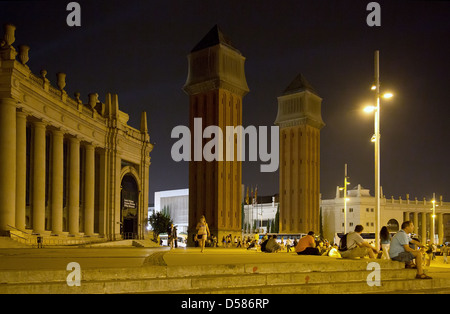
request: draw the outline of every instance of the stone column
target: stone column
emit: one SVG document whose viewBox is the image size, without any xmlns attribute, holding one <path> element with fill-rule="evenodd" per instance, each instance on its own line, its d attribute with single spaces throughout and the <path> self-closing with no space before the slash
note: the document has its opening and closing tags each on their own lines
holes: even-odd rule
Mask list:
<svg viewBox="0 0 450 314">
<path fill-rule="evenodd" d="M 115 191 L 114 196 L 114 217 L 112 223 L 113 223 L 114 237 L 115 240 L 122 239 L 121 230 L 122 230 L 121 225 L 123 223 L 121 214 L 122 216 L 121 208 L 122 210 L 121 197 L 121 158 L 117 154 L 117 152 L 114 152 L 115 168 L 114 167 L 115 172 L 114 174 L 116 178 L 114 187 L 113 187 Z"/>
<path fill-rule="evenodd" d="M 421 212 L 422 216 L 421 236 L 421 240 L 422 244 L 425 244 L 427 241 L 427 233 L 426 235 L 427 227 L 427 223 L 426 214 L 425 212 Z"/>
<path fill-rule="evenodd" d="M 409 221 L 410 219 L 410 213 L 408 212 L 404 212 L 403 215 L 403 220 L 405 221 Z"/>
<path fill-rule="evenodd" d="M 33 124 L 34 132 L 33 159 L 33 169 L 32 192 L 33 228 L 34 233 L 43 233 L 45 230 L 45 187 L 46 145 L 46 125 L 42 122 L 36 120 Z"/>
<path fill-rule="evenodd" d="M 63 132 L 59 130 L 53 130 L 52 137 L 52 183 L 51 202 L 52 224 L 52 233 L 58 235 L 63 232 L 62 220 L 63 222 L 63 173 L 64 163 L 63 140 Z"/>
<path fill-rule="evenodd" d="M 85 147 L 85 179 L 84 186 L 85 192 L 84 211 L 84 229 L 85 235 L 89 236 L 93 235 L 94 231 L 94 207 L 95 173 L 95 149 L 93 145 L 87 144 Z"/>
<path fill-rule="evenodd" d="M 76 138 L 72 137 L 69 143 L 69 198 L 68 202 L 69 220 L 69 234 L 74 235 L 79 235 L 79 206 L 80 172 L 80 140 Z"/>
<path fill-rule="evenodd" d="M 414 212 L 413 215 L 413 223 L 415 227 L 416 233 L 418 233 L 417 230 L 418 232 L 419 221 L 418 216 L 418 212 Z"/>
<path fill-rule="evenodd" d="M 98 153 L 99 153 L 99 166 L 98 170 L 99 174 L 99 183 L 97 187 L 99 195 L 98 209 L 99 221 L 98 230 L 100 235 L 104 236 L 108 236 L 108 224 L 107 220 L 108 214 L 107 206 L 108 202 L 107 198 L 108 192 L 107 187 L 109 183 L 107 178 L 107 168 L 108 168 L 106 160 L 107 160 L 106 153 L 104 149 L 100 149 Z"/>
<path fill-rule="evenodd" d="M 26 119 L 27 115 L 23 112 L 18 111 L 16 115 L 16 206 L 15 227 L 21 230 L 25 230 L 26 204 L 26 145 L 27 147 L 26 138 Z"/>
<path fill-rule="evenodd" d="M 444 214 L 442 213 L 438 213 L 437 215 L 438 219 L 437 221 L 438 231 L 439 243 L 436 244 L 443 244 L 444 242 Z"/>
<path fill-rule="evenodd" d="M 5 99 L 0 99 L 0 235 L 5 233 L 9 229 L 8 225 L 14 226 L 15 222 L 16 180 L 16 101 L 13 99 L 7 98 Z"/>
</svg>

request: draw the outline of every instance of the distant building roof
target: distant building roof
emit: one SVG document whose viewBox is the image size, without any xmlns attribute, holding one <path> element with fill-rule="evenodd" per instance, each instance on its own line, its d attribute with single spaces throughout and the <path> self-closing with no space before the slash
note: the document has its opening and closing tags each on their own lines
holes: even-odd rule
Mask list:
<svg viewBox="0 0 450 314">
<path fill-rule="evenodd" d="M 363 186 L 359 184 L 352 189 L 347 191 L 348 192 L 348 196 L 355 197 L 371 197 L 370 192 L 370 190 L 363 187 Z"/>
</svg>

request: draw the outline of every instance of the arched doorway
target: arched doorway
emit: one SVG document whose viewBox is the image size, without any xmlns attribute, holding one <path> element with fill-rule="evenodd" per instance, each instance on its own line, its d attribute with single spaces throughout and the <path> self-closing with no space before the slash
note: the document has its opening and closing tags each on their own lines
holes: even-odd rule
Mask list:
<svg viewBox="0 0 450 314">
<path fill-rule="evenodd" d="M 390 219 L 387 224 L 388 231 L 391 232 L 398 232 L 399 230 L 399 224 L 397 220 L 395 219 Z"/>
<path fill-rule="evenodd" d="M 121 184 L 121 232 L 123 239 L 130 239 L 137 238 L 138 228 L 138 202 L 139 192 L 137 183 L 134 177 L 130 174 L 126 174 L 123 178 Z"/>
</svg>

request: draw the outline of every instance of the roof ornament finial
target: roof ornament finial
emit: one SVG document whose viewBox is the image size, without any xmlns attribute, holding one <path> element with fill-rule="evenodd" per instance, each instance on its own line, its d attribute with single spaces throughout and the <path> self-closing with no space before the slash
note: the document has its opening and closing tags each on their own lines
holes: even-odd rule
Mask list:
<svg viewBox="0 0 450 314">
<path fill-rule="evenodd" d="M 14 25 L 10 24 L 4 24 L 4 32 L 3 39 L 0 40 L 0 58 L 4 60 L 15 60 L 17 53 L 15 49 L 12 45 L 15 41 L 15 35 L 14 35 L 16 27 Z"/>
<path fill-rule="evenodd" d="M 100 96 L 96 93 L 91 93 L 87 96 L 89 96 L 89 104 L 92 110 L 94 110 L 96 105 L 97 105 L 98 101 L 98 96 Z"/>
<path fill-rule="evenodd" d="M 81 97 L 81 93 L 77 91 L 77 92 L 74 93 L 75 100 L 79 105 L 82 104 Z"/>
<path fill-rule="evenodd" d="M 11 24 L 7 23 L 9 24 L 4 24 L 4 31 L 5 29 L 4 38 L 4 43 L 6 46 L 10 46 L 14 43 L 15 39 L 15 33 L 16 27 L 12 24 Z"/>
<path fill-rule="evenodd" d="M 57 85 L 60 91 L 63 91 L 65 86 L 66 86 L 66 74 L 61 72 L 58 72 L 57 75 Z"/>
<path fill-rule="evenodd" d="M 29 60 L 29 53 L 30 47 L 26 45 L 20 45 L 19 48 L 19 58 L 22 64 L 25 65 Z"/>
</svg>

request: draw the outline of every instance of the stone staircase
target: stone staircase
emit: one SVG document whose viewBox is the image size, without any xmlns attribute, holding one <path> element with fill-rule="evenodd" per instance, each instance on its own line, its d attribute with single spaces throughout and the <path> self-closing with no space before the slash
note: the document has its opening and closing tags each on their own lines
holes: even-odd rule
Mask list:
<svg viewBox="0 0 450 314">
<path fill-rule="evenodd" d="M 25 244 L 14 240 L 10 237 L 7 237 L 3 236 L 5 237 L 0 237 L 0 248 L 28 248 L 29 246 Z"/>
<path fill-rule="evenodd" d="M 415 280 L 415 270 L 405 269 L 403 263 L 381 260 L 377 260 L 380 266 L 380 286 L 369 286 L 366 279 L 371 276 L 372 270 L 367 270 L 368 263 L 375 260 L 338 260 L 324 258 L 322 263 L 303 261 L 294 262 L 199 265 L 165 265 L 163 255 L 153 254 L 142 267 L 126 268 L 81 269 L 81 286 L 69 286 L 65 280 L 71 271 L 50 271 L 46 270 L 22 271 L 0 271 L 0 293 L 5 294 L 25 293 L 30 294 L 40 293 L 49 294 L 109 294 L 138 293 L 227 294 L 298 294 L 305 293 L 312 294 L 377 293 L 450 293 L 450 276 L 431 279 L 433 280 Z"/>
<path fill-rule="evenodd" d="M 137 247 L 148 248 L 161 247 L 157 243 L 149 239 L 144 239 L 146 240 L 133 240 L 132 242 L 132 246 Z"/>
<path fill-rule="evenodd" d="M 19 248 L 23 248 L 27 247 L 29 248 L 38 246 L 38 238 L 41 238 L 41 242 L 44 247 L 69 246 L 73 246 L 90 245 L 96 243 L 103 243 L 107 241 L 107 239 L 100 237 L 96 236 L 90 237 L 85 237 L 84 235 L 76 236 L 67 236 L 69 235 L 55 236 L 51 235 L 50 232 L 46 232 L 43 234 L 35 234 L 28 230 L 22 230 L 8 225 L 9 230 L 7 236 L 0 237 L 0 248 L 10 248 L 14 247 Z M 16 245 L 11 244 L 16 242 Z M 11 241 L 6 240 L 9 238 Z"/>
</svg>

